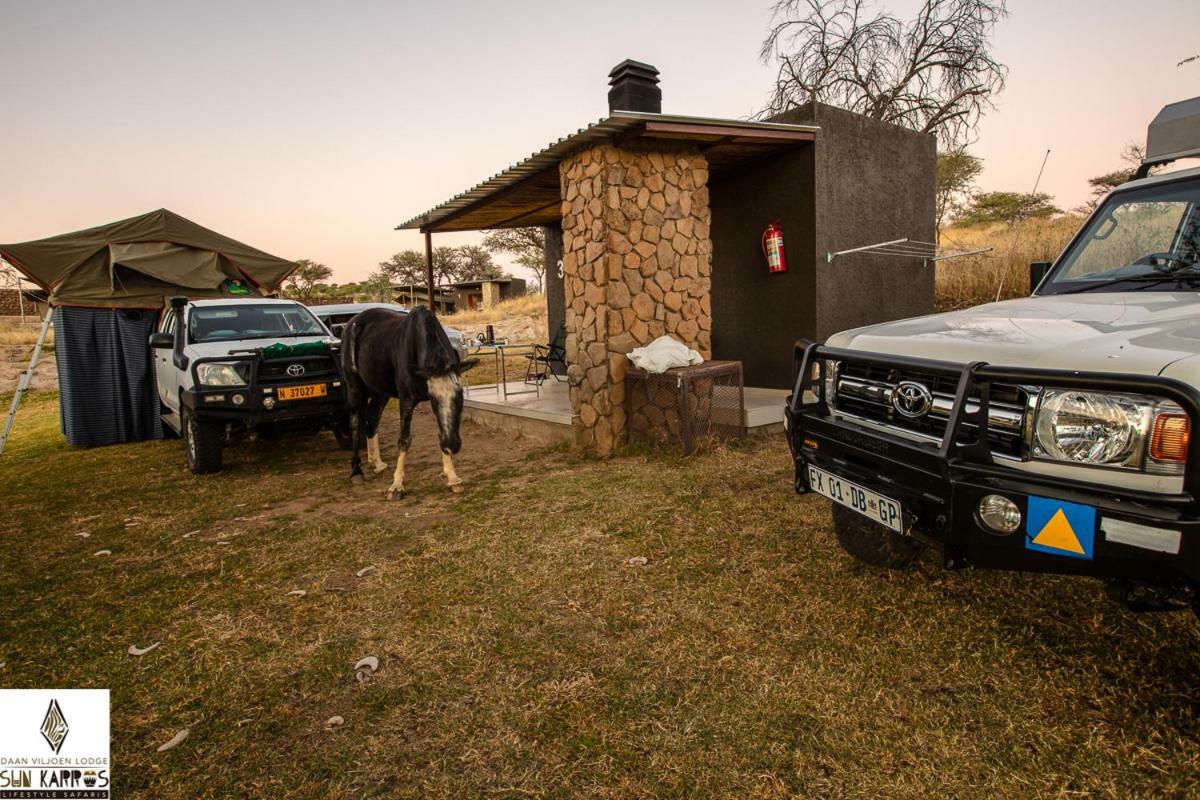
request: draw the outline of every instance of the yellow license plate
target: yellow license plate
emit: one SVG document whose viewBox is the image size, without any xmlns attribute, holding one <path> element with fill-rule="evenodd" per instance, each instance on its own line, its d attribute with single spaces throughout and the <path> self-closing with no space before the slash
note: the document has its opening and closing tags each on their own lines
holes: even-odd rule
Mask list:
<svg viewBox="0 0 1200 800">
<path fill-rule="evenodd" d="M 327 392 L 327 388 L 325 384 L 311 384 L 305 385 L 278 388 L 276 393 L 278 400 L 283 401 L 317 398 L 326 396 Z"/>
</svg>

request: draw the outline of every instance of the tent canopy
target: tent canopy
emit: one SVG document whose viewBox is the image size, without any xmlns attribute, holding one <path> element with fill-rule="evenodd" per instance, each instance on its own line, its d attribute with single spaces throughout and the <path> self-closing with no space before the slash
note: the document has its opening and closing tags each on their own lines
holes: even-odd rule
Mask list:
<svg viewBox="0 0 1200 800">
<path fill-rule="evenodd" d="M 32 281 L 49 292 L 52 305 L 124 308 L 159 308 L 168 296 L 181 293 L 193 297 L 217 297 L 254 292 L 273 293 L 296 266 L 294 262 L 279 258 L 202 227 L 164 208 L 144 215 L 84 230 L 26 243 L 0 245 L 0 254 Z"/>
</svg>

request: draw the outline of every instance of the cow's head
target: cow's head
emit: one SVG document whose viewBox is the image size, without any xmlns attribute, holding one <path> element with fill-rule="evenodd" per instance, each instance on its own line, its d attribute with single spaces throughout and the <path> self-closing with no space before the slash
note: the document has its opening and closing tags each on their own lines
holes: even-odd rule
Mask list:
<svg viewBox="0 0 1200 800">
<path fill-rule="evenodd" d="M 441 374 L 431 375 L 426 379 L 431 406 L 439 426 L 439 442 L 442 452 L 449 455 L 457 454 L 461 447 L 459 428 L 463 404 L 463 395 L 462 374 L 478 364 L 478 359 L 468 359 L 456 363 L 450 371 Z"/>
</svg>

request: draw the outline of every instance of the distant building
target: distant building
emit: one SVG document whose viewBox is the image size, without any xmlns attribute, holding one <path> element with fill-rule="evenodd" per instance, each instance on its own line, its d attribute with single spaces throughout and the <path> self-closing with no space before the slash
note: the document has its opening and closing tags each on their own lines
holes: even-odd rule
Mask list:
<svg viewBox="0 0 1200 800">
<path fill-rule="evenodd" d="M 502 301 L 526 294 L 526 280 L 506 276 L 498 279 L 470 281 L 436 287 L 436 310 L 443 313 L 452 313 L 465 310 L 486 309 Z M 428 305 L 428 290 L 424 284 L 392 285 L 395 300 L 404 305 L 410 306 L 420 303 Z"/>
</svg>

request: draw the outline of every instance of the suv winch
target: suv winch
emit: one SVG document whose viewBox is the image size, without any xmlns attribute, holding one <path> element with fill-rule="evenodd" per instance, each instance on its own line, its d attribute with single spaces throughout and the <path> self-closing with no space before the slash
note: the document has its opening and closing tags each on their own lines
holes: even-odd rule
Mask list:
<svg viewBox="0 0 1200 800">
<path fill-rule="evenodd" d="M 1084 575 L 1106 579 L 1114 596 L 1139 609 L 1196 607 L 1200 582 L 1200 435 L 1200 309 L 1200 168 L 1147 177 L 1150 167 L 1200 153 L 1200 98 L 1166 107 L 1149 129 L 1146 161 L 1135 178 L 1103 199 L 1055 263 L 1031 265 L 1032 297 L 841 332 L 822 344 L 802 342 L 796 346 L 794 387 L 784 414 L 788 441 L 795 460 L 795 491 L 815 492 L 832 499 L 836 536 L 845 550 L 870 564 L 904 566 L 925 542 L 941 547 L 944 565 Z"/>
</svg>

